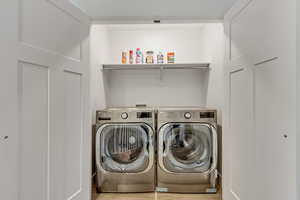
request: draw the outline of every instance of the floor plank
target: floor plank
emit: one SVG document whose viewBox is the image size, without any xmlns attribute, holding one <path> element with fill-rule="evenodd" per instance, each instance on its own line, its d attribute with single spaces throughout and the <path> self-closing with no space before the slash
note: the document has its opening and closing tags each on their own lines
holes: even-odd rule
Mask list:
<svg viewBox="0 0 300 200">
<path fill-rule="evenodd" d="M 221 200 L 221 190 L 219 189 L 217 194 L 185 194 L 165 193 L 102 193 L 100 194 L 96 192 L 96 188 L 94 184 L 93 186 L 92 196 L 92 200 Z"/>
<path fill-rule="evenodd" d="M 155 194 L 153 193 L 141 193 L 127 194 L 123 194 L 107 193 L 103 193 L 99 195 L 93 200 L 155 200 Z"/>
<path fill-rule="evenodd" d="M 221 200 L 220 195 L 218 194 L 181 194 L 161 193 L 145 193 L 125 194 L 107 193 L 104 193 L 100 194 L 92 195 L 94 196 L 93 200 Z"/>
<path fill-rule="evenodd" d="M 158 197 L 154 200 L 220 200 L 220 195 L 218 194 L 178 194 L 162 193 L 158 193 L 157 196 Z"/>
<path fill-rule="evenodd" d="M 104 193 L 98 194 L 96 191 L 95 186 L 93 189 L 93 195 L 92 193 L 93 200 L 221 200 L 221 195 L 220 193 L 216 194 L 184 194 L 164 193 Z"/>
</svg>

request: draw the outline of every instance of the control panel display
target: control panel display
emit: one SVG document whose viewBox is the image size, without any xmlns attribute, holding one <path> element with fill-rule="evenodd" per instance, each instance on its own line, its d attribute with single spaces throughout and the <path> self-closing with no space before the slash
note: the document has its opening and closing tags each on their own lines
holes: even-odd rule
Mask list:
<svg viewBox="0 0 300 200">
<path fill-rule="evenodd" d="M 215 113 L 213 112 L 200 112 L 200 118 L 215 118 Z"/>
<path fill-rule="evenodd" d="M 137 118 L 143 119 L 146 118 L 152 118 L 152 112 L 137 112 Z"/>
</svg>

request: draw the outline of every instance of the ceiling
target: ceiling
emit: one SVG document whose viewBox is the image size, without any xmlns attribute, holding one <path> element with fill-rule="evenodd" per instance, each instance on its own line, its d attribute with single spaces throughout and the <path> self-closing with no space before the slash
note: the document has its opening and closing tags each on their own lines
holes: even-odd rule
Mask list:
<svg viewBox="0 0 300 200">
<path fill-rule="evenodd" d="M 80 8 L 95 21 L 110 22 L 143 21 L 147 21 L 151 22 L 155 19 L 159 19 L 163 21 L 195 21 L 199 20 L 203 21 L 218 20 L 222 20 L 225 14 L 230 8 L 236 0 L 69 0 Z"/>
</svg>

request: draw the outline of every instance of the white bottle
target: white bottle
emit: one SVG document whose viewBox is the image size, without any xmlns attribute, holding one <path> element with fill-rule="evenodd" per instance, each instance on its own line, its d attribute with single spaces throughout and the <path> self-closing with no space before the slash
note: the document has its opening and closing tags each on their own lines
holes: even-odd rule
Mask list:
<svg viewBox="0 0 300 200">
<path fill-rule="evenodd" d="M 159 52 L 157 56 L 157 64 L 163 64 L 164 62 L 164 56 L 162 52 Z"/>
</svg>

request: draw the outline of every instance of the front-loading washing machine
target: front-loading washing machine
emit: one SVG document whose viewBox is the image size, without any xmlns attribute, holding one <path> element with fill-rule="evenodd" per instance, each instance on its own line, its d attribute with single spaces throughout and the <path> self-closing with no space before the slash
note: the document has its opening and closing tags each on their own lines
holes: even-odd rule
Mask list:
<svg viewBox="0 0 300 200">
<path fill-rule="evenodd" d="M 155 158 L 155 148 L 154 144 L 155 136 L 155 113 L 153 109 L 149 108 L 112 108 L 97 112 L 96 154 L 97 174 L 97 192 L 124 192 L 128 193 L 133 192 L 151 192 L 155 191 L 155 177 L 156 173 Z"/>
<path fill-rule="evenodd" d="M 158 154 L 157 177 L 157 192 L 190 193 L 216 193 L 217 167 L 217 111 L 213 109 L 191 108 L 160 108 L 157 113 Z"/>
</svg>

